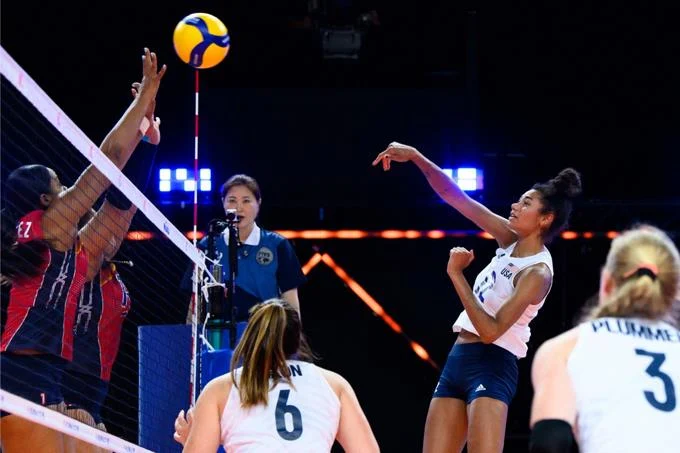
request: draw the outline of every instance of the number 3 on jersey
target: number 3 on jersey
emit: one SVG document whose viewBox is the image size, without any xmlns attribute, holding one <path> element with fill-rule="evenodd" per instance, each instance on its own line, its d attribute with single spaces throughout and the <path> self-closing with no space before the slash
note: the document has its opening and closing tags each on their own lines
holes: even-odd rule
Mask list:
<svg viewBox="0 0 680 453">
<path fill-rule="evenodd" d="M 669 375 L 661 371 L 660 368 L 666 358 L 666 354 L 649 352 L 642 349 L 634 349 L 637 355 L 647 356 L 652 358 L 652 362 L 645 370 L 647 374 L 655 378 L 661 379 L 663 383 L 666 397 L 664 402 L 660 402 L 652 391 L 645 390 L 644 394 L 648 402 L 656 409 L 666 412 L 672 412 L 676 407 L 676 398 L 674 384 Z"/>
<path fill-rule="evenodd" d="M 275 410 L 275 416 L 277 432 L 284 440 L 293 441 L 297 439 L 301 436 L 303 431 L 302 422 L 302 418 L 300 410 L 295 406 L 286 404 L 291 390 L 286 389 L 280 391 L 277 404 Z M 292 421 L 292 430 L 288 431 L 286 424 L 286 414 L 290 414 Z"/>
</svg>

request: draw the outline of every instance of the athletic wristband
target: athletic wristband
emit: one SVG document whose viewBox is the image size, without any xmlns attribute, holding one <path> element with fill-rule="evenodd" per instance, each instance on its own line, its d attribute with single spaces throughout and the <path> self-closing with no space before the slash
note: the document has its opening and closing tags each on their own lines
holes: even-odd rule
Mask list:
<svg viewBox="0 0 680 453">
<path fill-rule="evenodd" d="M 105 198 L 111 205 L 120 210 L 125 211 L 129 210 L 132 206 L 132 202 L 115 186 L 110 186 L 107 190 L 105 194 Z"/>
</svg>

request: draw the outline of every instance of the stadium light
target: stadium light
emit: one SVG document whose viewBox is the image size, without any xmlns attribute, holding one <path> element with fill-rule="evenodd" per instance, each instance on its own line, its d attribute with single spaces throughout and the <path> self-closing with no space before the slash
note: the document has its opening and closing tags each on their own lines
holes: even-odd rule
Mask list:
<svg viewBox="0 0 680 453">
<path fill-rule="evenodd" d="M 197 185 L 201 192 L 211 192 L 212 188 L 212 170 L 209 168 L 201 168 L 198 173 L 198 178 L 192 169 L 182 167 L 180 168 L 160 168 L 159 173 L 158 190 L 163 193 L 174 192 L 190 192 L 194 191 Z"/>
<path fill-rule="evenodd" d="M 183 168 L 177 168 L 175 171 L 175 179 L 179 181 L 182 181 L 187 180 L 187 169 Z"/>
<path fill-rule="evenodd" d="M 160 180 L 159 183 L 159 191 L 162 192 L 170 192 L 171 188 L 171 181 L 167 180 Z"/>
<path fill-rule="evenodd" d="M 480 169 L 472 167 L 462 167 L 457 169 L 447 168 L 443 168 L 442 171 L 457 183 L 461 189 L 467 192 L 479 191 L 483 189 L 483 171 Z"/>
<path fill-rule="evenodd" d="M 183 186 L 183 190 L 186 192 L 192 192 L 195 190 L 196 186 L 196 181 L 192 179 L 188 179 L 184 181 Z"/>
</svg>

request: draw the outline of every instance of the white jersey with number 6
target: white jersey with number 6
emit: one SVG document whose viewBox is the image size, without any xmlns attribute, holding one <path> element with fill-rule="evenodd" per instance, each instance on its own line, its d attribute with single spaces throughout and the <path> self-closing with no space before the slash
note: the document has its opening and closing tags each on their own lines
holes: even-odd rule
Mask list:
<svg viewBox="0 0 680 453">
<path fill-rule="evenodd" d="M 578 442 L 582 453 L 597 452 L 659 452 L 672 451 L 680 447 L 680 331 L 666 323 L 639 319 L 623 318 L 600 318 L 580 325 L 577 342 L 568 359 L 568 370 L 576 396 Z"/>
<path fill-rule="evenodd" d="M 221 420 L 221 435 L 222 443 L 227 453 L 262 452 L 329 452 L 333 445 L 338 429 L 340 417 L 340 402 L 337 396 L 325 378 L 314 364 L 300 361 L 288 360 L 293 387 L 283 380 L 269 390 L 267 405 L 259 405 L 246 409 L 242 407 L 238 389 L 233 384 Z M 240 378 L 242 367 L 235 371 L 237 383 Z"/>
</svg>

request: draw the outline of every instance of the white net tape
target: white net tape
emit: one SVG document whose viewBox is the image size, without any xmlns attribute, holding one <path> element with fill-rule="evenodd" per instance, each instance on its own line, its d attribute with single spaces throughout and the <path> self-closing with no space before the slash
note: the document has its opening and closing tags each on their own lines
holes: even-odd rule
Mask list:
<svg viewBox="0 0 680 453">
<path fill-rule="evenodd" d="M 93 427 L 87 425 L 57 412 L 12 394 L 4 390 L 0 390 L 0 408 L 4 411 L 14 414 L 26 419 L 54 429 L 70 436 L 114 452 L 133 453 L 150 452 L 150 451 Z"/>
</svg>

